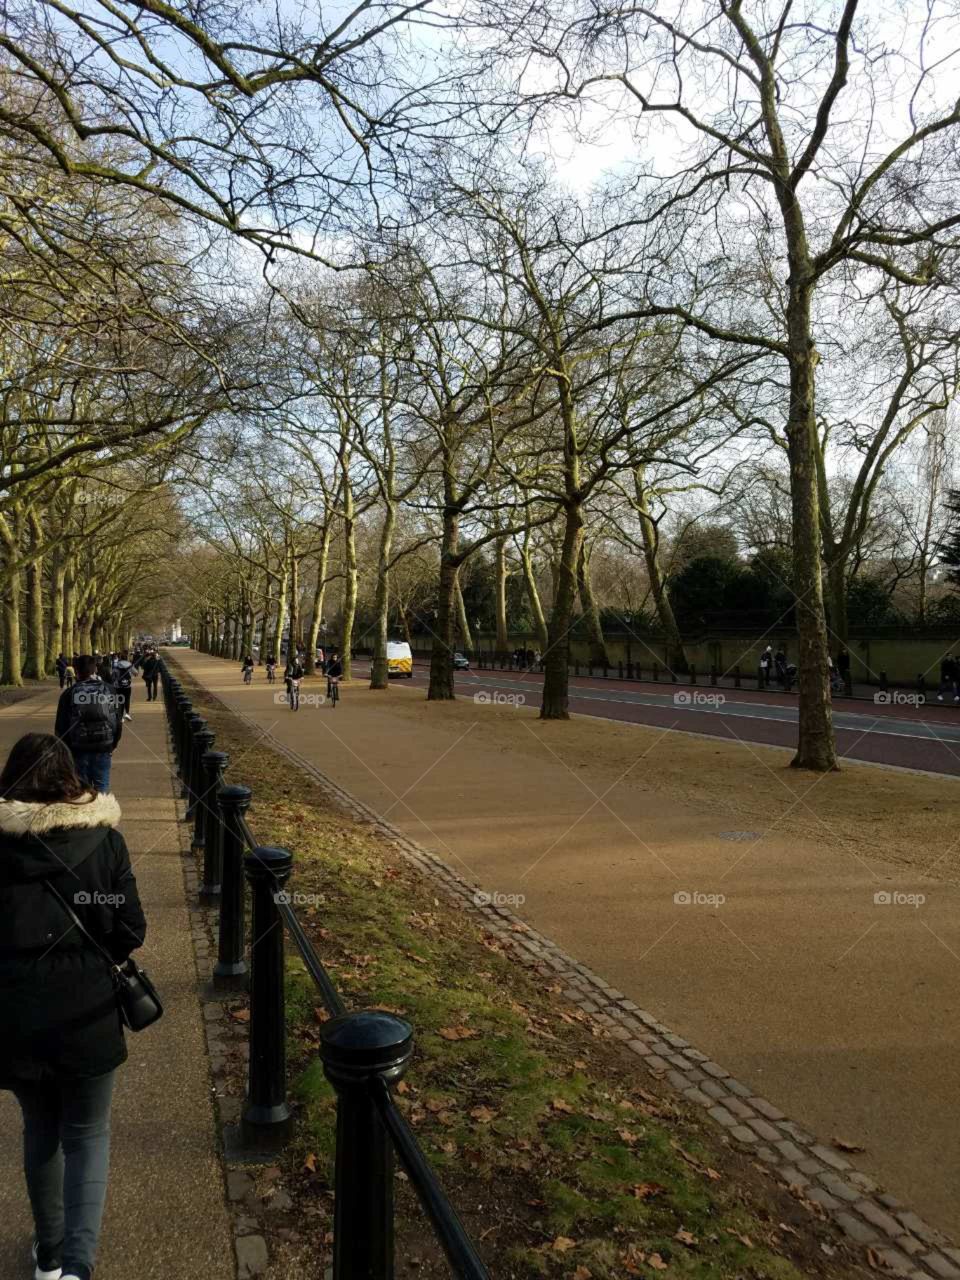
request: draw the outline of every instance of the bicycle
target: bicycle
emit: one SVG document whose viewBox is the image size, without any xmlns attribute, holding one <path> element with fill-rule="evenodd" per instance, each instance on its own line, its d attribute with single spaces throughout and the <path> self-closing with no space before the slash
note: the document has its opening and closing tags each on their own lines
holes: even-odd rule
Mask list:
<svg viewBox="0 0 960 1280">
<path fill-rule="evenodd" d="M 335 677 L 328 680 L 327 687 L 327 696 L 333 707 L 335 708 L 339 700 L 339 678 Z"/>
<path fill-rule="evenodd" d="M 243 679 L 244 683 L 248 685 L 252 683 L 252 678 L 253 672 L 251 668 L 245 668 L 243 674 Z"/>
<path fill-rule="evenodd" d="M 271 664 L 267 664 L 266 669 L 266 673 L 268 682 L 271 683 L 275 682 L 275 666 Z"/>
</svg>

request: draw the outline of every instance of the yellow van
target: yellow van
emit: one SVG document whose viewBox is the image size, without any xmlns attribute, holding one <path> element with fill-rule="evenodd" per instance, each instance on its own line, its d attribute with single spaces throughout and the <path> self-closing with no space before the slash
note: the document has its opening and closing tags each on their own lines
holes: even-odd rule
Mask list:
<svg viewBox="0 0 960 1280">
<path fill-rule="evenodd" d="M 410 645 L 405 642 L 387 641 L 387 658 L 388 676 L 412 678 L 413 673 L 412 669 L 413 661 Z"/>
</svg>

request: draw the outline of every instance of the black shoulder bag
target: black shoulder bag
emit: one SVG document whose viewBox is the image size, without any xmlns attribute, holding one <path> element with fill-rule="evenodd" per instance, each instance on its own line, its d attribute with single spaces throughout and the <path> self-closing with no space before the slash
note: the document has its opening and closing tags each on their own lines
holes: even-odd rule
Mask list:
<svg viewBox="0 0 960 1280">
<path fill-rule="evenodd" d="M 160 1019 L 163 1013 L 163 1007 L 156 989 L 146 973 L 130 958 L 121 965 L 112 958 L 109 953 L 88 931 L 68 903 L 49 881 L 43 881 L 44 885 L 62 906 L 84 938 L 97 950 L 107 963 L 114 984 L 119 1012 L 124 1025 L 133 1032 L 140 1032 Z"/>
</svg>

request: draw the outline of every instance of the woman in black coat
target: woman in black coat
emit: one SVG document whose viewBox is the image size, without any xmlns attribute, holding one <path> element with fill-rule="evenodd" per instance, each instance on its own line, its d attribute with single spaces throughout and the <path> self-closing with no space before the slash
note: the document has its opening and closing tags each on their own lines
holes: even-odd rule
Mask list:
<svg viewBox="0 0 960 1280">
<path fill-rule="evenodd" d="M 127 1057 L 113 983 L 105 958 L 84 938 L 46 882 L 63 897 L 93 937 L 120 963 L 144 942 L 146 927 L 125 841 L 117 829 L 121 811 L 114 796 L 90 792 L 77 776 L 69 750 L 52 735 L 27 734 L 14 745 L 0 778 L 0 1087 L 13 1091 L 23 1111 L 25 1174 L 36 1226 L 36 1280 L 71 1280 L 90 1280 L 103 1212 L 109 1156 L 109 1116 L 115 1070 Z"/>
</svg>

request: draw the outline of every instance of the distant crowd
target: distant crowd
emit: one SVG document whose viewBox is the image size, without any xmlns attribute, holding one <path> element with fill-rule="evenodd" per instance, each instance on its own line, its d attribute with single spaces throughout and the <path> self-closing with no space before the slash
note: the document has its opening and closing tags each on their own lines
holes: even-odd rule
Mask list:
<svg viewBox="0 0 960 1280">
<path fill-rule="evenodd" d="M 112 755 L 120 741 L 124 721 L 132 721 L 132 697 L 134 680 L 138 675 L 144 682 L 148 702 L 158 699 L 160 659 L 156 648 L 136 649 L 103 654 L 85 654 L 69 659 L 61 652 L 56 661 L 56 670 L 62 692 L 59 699 L 54 732 L 70 749 L 77 773 L 82 781 L 98 792 L 108 792 Z"/>
</svg>

